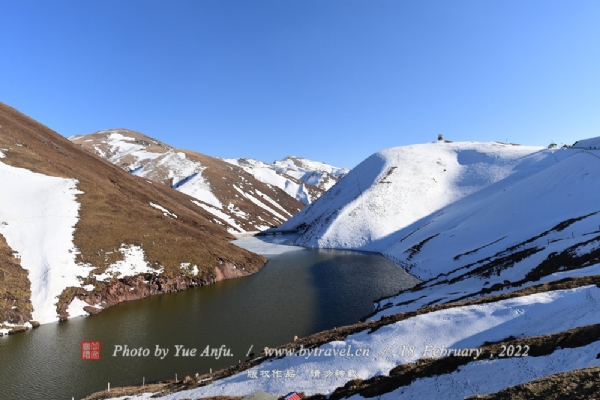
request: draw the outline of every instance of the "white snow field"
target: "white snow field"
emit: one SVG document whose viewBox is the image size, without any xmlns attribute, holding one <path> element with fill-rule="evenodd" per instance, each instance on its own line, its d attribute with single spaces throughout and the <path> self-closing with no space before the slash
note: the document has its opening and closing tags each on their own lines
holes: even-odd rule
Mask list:
<svg viewBox="0 0 600 400">
<path fill-rule="evenodd" d="M 600 185 L 600 150 L 585 150 L 574 148 L 548 150 L 541 148 L 513 146 L 493 143 L 431 143 L 420 145 L 389 149 L 371 156 L 352 171 L 325 195 L 282 225 L 280 229 L 304 228 L 304 233 L 294 244 L 311 247 L 344 248 L 380 252 L 426 283 L 417 291 L 408 291 L 393 299 L 385 299 L 380 305 L 403 304 L 380 312 L 374 318 L 399 312 L 415 310 L 427 304 L 464 299 L 484 288 L 515 282 L 530 285 L 532 270 L 546 262 L 555 253 L 588 253 L 600 247 L 600 240 L 594 240 L 600 230 L 600 190 L 589 190 Z"/>
<path fill-rule="evenodd" d="M 76 264 L 75 259 L 77 251 L 73 244 L 73 232 L 78 219 L 79 204 L 75 195 L 83 193 L 77 190 L 77 181 L 34 173 L 26 169 L 12 167 L 0 162 L 0 179 L 2 190 L 0 196 L 0 233 L 5 237 L 8 244 L 13 250 L 18 252 L 21 258 L 21 266 L 28 271 L 31 285 L 33 312 L 33 319 L 45 323 L 58 320 L 56 309 L 57 296 L 68 286 L 80 286 L 78 276 L 87 275 L 90 270 Z"/>
<path fill-rule="evenodd" d="M 66 287 L 82 287 L 81 277 L 87 277 L 94 268 L 88 264 L 76 263 L 76 256 L 79 252 L 73 242 L 73 236 L 79 217 L 79 204 L 76 196 L 84 193 L 77 189 L 77 180 L 49 176 L 10 166 L 0 162 L 0 180 L 2 187 L 0 194 L 0 232 L 5 238 L 8 244 L 20 257 L 21 266 L 27 270 L 31 284 L 31 300 L 33 308 L 33 319 L 43 324 L 58 321 L 56 305 L 59 296 Z M 107 280 L 114 276 L 125 277 L 147 272 L 160 273 L 160 269 L 156 270 L 150 267 L 144 259 L 144 252 L 140 247 L 123 245 L 119 250 L 125 258 L 107 267 L 105 273 L 95 276 L 98 281 Z M 67 309 L 71 317 L 89 315 L 83 309 L 87 304 L 76 298 Z M 169 212 L 158 205 L 153 205 L 163 212 Z M 87 291 L 94 289 L 89 285 L 84 287 Z M 0 324 L 11 325 L 0 320 Z"/>
<path fill-rule="evenodd" d="M 348 172 L 348 169 L 335 167 L 325 163 L 314 161 L 299 157 L 289 156 L 284 159 L 270 164 L 257 160 L 249 158 L 240 158 L 236 159 L 226 158 L 222 159 L 229 163 L 240 167 L 260 181 L 267 184 L 278 187 L 283 190 L 289 195 L 307 206 L 318 198 L 318 193 L 312 192 L 303 184 L 309 184 L 317 187 L 325 191 L 329 189 L 342 177 Z"/>
<path fill-rule="evenodd" d="M 304 226 L 309 228 L 296 244 L 312 247 L 359 249 L 381 251 L 373 243 L 464 197 L 527 168 L 534 168 L 553 154 L 540 147 L 514 146 L 495 143 L 451 143 L 435 142 L 410 146 L 392 148 L 375 153 L 349 172 L 339 183 L 310 206 L 306 208 L 282 225 L 280 229 L 292 229 Z"/>
<path fill-rule="evenodd" d="M 600 149 L 600 137 L 593 137 L 595 138 L 583 139 L 578 141 L 572 146 L 576 148 L 593 149 Z"/>
</svg>

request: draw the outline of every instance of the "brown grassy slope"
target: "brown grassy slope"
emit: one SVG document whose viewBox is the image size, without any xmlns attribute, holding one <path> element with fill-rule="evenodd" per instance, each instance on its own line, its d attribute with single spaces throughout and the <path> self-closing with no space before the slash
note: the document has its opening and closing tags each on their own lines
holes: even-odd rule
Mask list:
<svg viewBox="0 0 600 400">
<path fill-rule="evenodd" d="M 217 225 L 208 221 L 210 215 L 192 203 L 190 197 L 162 185 L 150 184 L 144 179 L 132 176 L 118 167 L 89 153 L 53 131 L 12 108 L 0 102 L 0 147 L 8 149 L 2 162 L 15 167 L 26 168 L 35 172 L 60 177 L 74 178 L 79 181 L 78 189 L 85 192 L 77 197 L 81 205 L 79 221 L 76 226 L 74 244 L 81 252 L 77 260 L 89 263 L 102 269 L 119 258 L 120 254 L 113 251 L 123 244 L 134 244 L 142 247 L 152 265 L 164 267 L 164 276 L 173 277 L 181 274 L 180 262 L 197 264 L 202 274 L 215 274 L 215 267 L 221 262 L 230 262 L 244 269 L 249 273 L 257 271 L 267 259 L 236 247 L 227 241 L 234 238 Z M 158 204 L 177 215 L 177 219 L 164 216 L 162 212 L 150 206 L 150 202 Z"/>
<path fill-rule="evenodd" d="M 174 148 L 142 133 L 122 128 L 108 130 L 100 131 L 82 136 L 72 138 L 72 142 L 92 153 L 100 155 L 124 169 L 128 169 L 136 161 L 135 157 L 128 155 L 120 157 L 119 162 L 113 162 L 112 158 L 116 155 L 104 142 L 112 132 L 120 133 L 124 136 L 133 138 L 138 145 L 144 146 L 146 151 L 157 153 L 164 153 Z"/>
<path fill-rule="evenodd" d="M 28 278 L 28 272 L 20 266 L 20 260 L 13 255 L 13 251 L 6 242 L 4 237 L 0 234 L 0 328 L 3 320 L 12 324 L 21 325 L 32 319 L 31 313 L 33 310 L 30 299 L 31 295 L 30 286 L 30 282 Z"/>
<path fill-rule="evenodd" d="M 564 373 L 561 373 L 547 376 L 543 378 L 519 385 L 513 386 L 493 394 L 485 395 L 480 395 L 472 399 L 499 400 L 583 400 L 600 399 L 600 367 L 592 367 Z"/>
<path fill-rule="evenodd" d="M 259 216 L 267 224 L 278 226 L 283 222 L 249 200 L 244 198 L 233 188 L 234 184 L 241 188 L 245 192 L 249 193 L 260 201 L 286 218 L 290 217 L 266 200 L 261 200 L 261 196 L 254 190 L 262 192 L 274 200 L 290 214 L 293 215 L 302 209 L 304 205 L 287 194 L 280 188 L 268 185 L 258 180 L 238 166 L 232 165 L 222 160 L 192 151 L 183 151 L 189 159 L 199 162 L 208 168 L 202 174 L 210 183 L 214 193 L 224 205 L 231 203 L 242 211 L 250 215 L 251 220 L 260 221 Z M 255 230 L 242 222 L 243 228 Z"/>
<path fill-rule="evenodd" d="M 120 156 L 113 152 L 111 148 L 106 142 L 112 133 L 119 133 L 126 137 L 134 139 L 130 143 L 135 143 L 144 147 L 144 151 L 167 155 L 168 151 L 185 153 L 187 160 L 199 163 L 205 168 L 200 175 L 210 184 L 213 193 L 225 207 L 221 211 L 233 218 L 246 231 L 256 231 L 255 225 L 272 225 L 277 226 L 284 222 L 289 216 L 265 200 L 261 200 L 261 195 L 256 192 L 257 190 L 267 195 L 274 200 L 292 216 L 305 206 L 287 194 L 282 189 L 268 185 L 256 179 L 242 168 L 228 163 L 220 159 L 189 150 L 176 149 L 169 145 L 141 133 L 125 129 L 113 129 L 90 134 L 73 139 L 73 143 L 92 153 L 108 159 L 115 164 L 127 170 L 131 169 L 133 163 L 145 164 L 144 177 L 156 182 L 166 185 L 171 185 L 168 166 L 161 162 L 163 158 L 137 160 L 131 155 Z M 238 191 L 234 189 L 234 185 L 258 199 L 284 217 L 285 219 L 279 218 L 241 195 Z M 233 204 L 234 208 L 240 210 L 248 215 L 247 219 L 240 217 L 226 208 L 228 204 Z M 222 225 L 229 226 L 228 222 L 215 217 L 211 217 Z M 286 176 L 286 178 L 300 184 L 295 178 Z M 305 185 L 308 189 L 320 190 L 310 185 Z"/>
</svg>

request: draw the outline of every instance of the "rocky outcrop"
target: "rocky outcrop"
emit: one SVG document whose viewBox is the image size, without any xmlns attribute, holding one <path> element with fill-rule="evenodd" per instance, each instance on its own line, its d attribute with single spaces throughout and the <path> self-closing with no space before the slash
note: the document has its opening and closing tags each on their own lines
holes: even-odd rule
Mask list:
<svg viewBox="0 0 600 400">
<path fill-rule="evenodd" d="M 68 306 L 75 297 L 90 305 L 83 308 L 90 314 L 94 315 L 99 313 L 104 309 L 126 301 L 136 300 L 155 295 L 181 291 L 190 288 L 212 284 L 224 280 L 253 274 L 244 268 L 237 267 L 233 263 L 221 261 L 214 269 L 213 273 L 195 276 L 182 275 L 172 278 L 148 273 L 119 279 L 105 283 L 100 283 L 96 289 L 90 293 L 75 292 L 70 300 L 62 303 L 59 314 L 63 320 L 69 317 L 67 310 Z"/>
</svg>

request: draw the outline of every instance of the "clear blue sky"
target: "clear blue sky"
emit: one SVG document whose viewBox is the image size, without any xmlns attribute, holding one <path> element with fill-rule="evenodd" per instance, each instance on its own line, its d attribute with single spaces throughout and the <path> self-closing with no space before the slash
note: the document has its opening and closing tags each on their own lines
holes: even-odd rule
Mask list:
<svg viewBox="0 0 600 400">
<path fill-rule="evenodd" d="M 579 138 L 600 136 L 600 1 L 504 0 L 379 1 L 285 0 L 260 1 L 206 0 L 188 1 L 114 0 L 92 1 L 21 1 L 2 2 L 0 34 L 0 99 L 66 136 L 117 127 L 131 128 L 176 146 L 220 157 L 251 157 L 270 162 L 292 154 L 351 168 L 370 154 L 384 148 L 433 140 L 440 133 L 455 141 L 508 141 L 526 144 L 572 143 Z"/>
</svg>

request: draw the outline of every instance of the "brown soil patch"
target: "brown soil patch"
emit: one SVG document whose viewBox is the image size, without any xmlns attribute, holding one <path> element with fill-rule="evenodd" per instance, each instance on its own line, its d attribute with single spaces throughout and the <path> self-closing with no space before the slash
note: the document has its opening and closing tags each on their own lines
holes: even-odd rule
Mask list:
<svg viewBox="0 0 600 400">
<path fill-rule="evenodd" d="M 144 386 L 135 386 L 121 387 L 111 388 L 111 390 L 106 390 L 99 392 L 93 394 L 84 398 L 83 400 L 97 400 L 109 398 L 113 397 L 130 396 L 139 395 L 144 393 L 153 392 L 151 393 L 159 392 L 169 384 L 169 382 L 165 381 L 163 382 L 151 383 Z"/>
<path fill-rule="evenodd" d="M 564 373 L 556 374 L 519 385 L 510 387 L 494 394 L 476 396 L 472 399 L 499 400 L 583 400 L 600 399 L 600 367 L 592 367 Z"/>
<path fill-rule="evenodd" d="M 33 308 L 30 299 L 31 295 L 30 284 L 27 271 L 20 266 L 20 260 L 14 256 L 13 250 L 7 244 L 4 237 L 0 234 L 0 329 L 3 321 L 18 325 L 22 325 L 31 320 Z"/>
<path fill-rule="evenodd" d="M 286 218 L 290 217 L 269 202 L 263 199 L 257 190 L 268 196 L 293 216 L 305 206 L 278 187 L 268 185 L 256 179 L 240 167 L 228 163 L 222 160 L 199 153 L 180 149 L 190 159 L 198 162 L 207 167 L 201 174 L 210 184 L 214 194 L 225 206 L 230 203 L 240 210 L 249 215 L 249 219 L 255 223 L 265 225 L 277 226 L 286 221 L 273 215 L 244 197 L 234 189 L 234 185 L 241 188 L 244 192 L 248 193 Z M 244 229 L 250 231 L 257 230 L 246 221 L 231 214 L 234 219 L 238 220 Z M 296 179 L 286 176 L 290 180 Z"/>
</svg>

